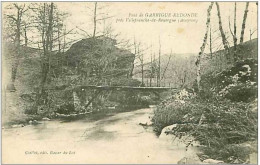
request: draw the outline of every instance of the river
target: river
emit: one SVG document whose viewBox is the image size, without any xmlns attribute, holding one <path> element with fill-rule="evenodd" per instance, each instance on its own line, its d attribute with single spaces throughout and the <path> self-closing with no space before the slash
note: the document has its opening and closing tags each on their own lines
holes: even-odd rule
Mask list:
<svg viewBox="0 0 260 165">
<path fill-rule="evenodd" d="M 4 150 L 2 154 L 3 163 L 23 164 L 36 163 L 48 163 L 71 164 L 82 163 L 80 164 L 95 163 L 114 163 L 147 163 L 145 164 L 154 163 L 176 163 L 184 156 L 185 152 L 171 145 L 167 142 L 157 137 L 150 127 L 145 127 L 138 124 L 140 123 L 144 123 L 150 120 L 153 114 L 153 108 L 148 108 L 146 109 L 141 109 L 129 112 L 123 112 L 103 117 L 93 121 L 88 118 L 69 122 L 60 120 L 42 121 L 42 123 L 38 125 L 29 125 L 24 127 L 18 128 L 2 129 L 2 146 Z"/>
</svg>

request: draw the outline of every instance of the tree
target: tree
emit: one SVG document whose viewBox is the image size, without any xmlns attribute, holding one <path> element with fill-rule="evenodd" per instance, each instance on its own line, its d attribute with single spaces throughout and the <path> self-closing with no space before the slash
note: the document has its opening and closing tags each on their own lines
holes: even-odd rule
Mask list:
<svg viewBox="0 0 260 165">
<path fill-rule="evenodd" d="M 210 24 L 210 30 L 209 43 L 210 54 L 211 60 L 213 55 L 212 46 L 212 29 Z"/>
<path fill-rule="evenodd" d="M 40 57 L 41 61 L 41 76 L 39 86 L 36 97 L 35 106 L 39 106 L 43 104 L 47 104 L 48 101 L 47 98 L 48 93 L 45 90 L 45 85 L 46 85 L 48 81 L 50 76 L 49 75 L 51 68 L 51 62 L 50 57 L 54 54 L 53 49 L 56 45 L 55 44 L 56 42 L 60 40 L 61 36 L 59 34 L 60 23 L 58 18 L 59 14 L 59 10 L 58 9 L 54 4 L 52 1 L 51 3 L 47 3 L 35 4 L 31 9 L 33 12 L 34 27 L 36 28 L 40 36 L 40 43 L 39 45 L 42 50 L 42 53 Z M 60 46 L 59 41 L 58 44 L 60 50 Z M 58 36 L 56 36 L 57 31 L 58 32 Z M 37 114 L 37 110 L 36 108 L 36 112 Z"/>
<path fill-rule="evenodd" d="M 240 44 L 243 43 L 244 37 L 244 33 L 245 29 L 246 25 L 245 27 L 247 16 L 249 4 L 249 2 L 246 2 L 246 7 L 244 13 L 242 26 L 241 31 L 240 40 Z"/>
<path fill-rule="evenodd" d="M 15 90 L 15 86 L 14 85 L 15 81 L 20 58 L 21 54 L 21 39 L 22 27 L 24 26 L 23 21 L 24 23 L 23 18 L 24 14 L 28 11 L 28 9 L 25 5 L 25 4 L 20 5 L 16 3 L 14 3 L 7 7 L 7 8 L 15 12 L 17 14 L 8 14 L 6 15 L 8 22 L 8 23 L 12 30 L 12 31 L 10 35 L 11 37 L 13 32 L 14 36 L 13 43 L 14 43 L 16 52 L 15 51 L 14 57 L 12 61 L 11 81 L 11 84 L 7 86 L 9 86 L 10 90 Z M 26 43 L 27 42 L 27 38 L 25 38 Z"/>
<path fill-rule="evenodd" d="M 152 43 L 151 45 L 150 48 L 151 46 L 150 59 L 150 78 L 149 85 L 151 88 L 152 84 L 152 80 L 154 76 L 153 67 L 153 56 L 152 47 Z"/>
<path fill-rule="evenodd" d="M 222 41 L 221 44 L 218 44 L 218 39 L 222 37 L 216 33 L 220 32 L 219 31 L 218 27 L 217 29 L 213 26 L 212 22 L 210 22 L 209 33 L 209 43 L 205 45 L 209 45 L 209 55 L 210 59 L 213 59 L 214 52 L 215 52 L 221 49 L 222 45 Z"/>
<path fill-rule="evenodd" d="M 141 43 L 140 41 L 137 45 L 136 42 L 137 41 L 134 41 L 135 53 L 135 58 L 139 59 L 140 63 L 140 65 L 139 65 L 141 68 L 141 85 L 144 86 L 144 59 L 143 55 L 145 54 L 143 54 L 146 49 L 141 49 Z"/>
<path fill-rule="evenodd" d="M 93 22 L 93 27 L 92 32 L 87 31 L 78 27 L 76 27 L 89 37 L 95 38 L 95 37 L 100 35 L 100 31 L 98 31 L 98 24 L 103 21 L 104 25 L 103 35 L 107 35 L 108 33 L 112 34 L 111 33 L 112 28 L 108 26 L 106 27 L 105 28 L 106 20 L 107 20 L 113 17 L 114 16 L 109 15 L 108 12 L 104 12 L 104 10 L 109 6 L 107 5 L 102 5 L 102 3 L 94 2 L 94 8 L 87 6 L 89 12 L 88 13 L 88 14 Z M 106 31 L 107 30 L 109 31 Z"/>
<path fill-rule="evenodd" d="M 42 16 L 42 22 L 40 22 L 41 32 L 43 51 L 42 66 L 42 72 L 40 84 L 40 89 L 39 89 L 36 101 L 37 106 L 38 105 L 40 104 L 40 100 L 44 93 L 45 93 L 44 88 L 44 87 L 46 83 L 49 70 L 50 63 L 49 58 L 50 60 L 50 54 L 52 50 L 53 46 L 52 34 L 53 32 L 53 14 L 54 6 L 53 2 L 49 5 L 46 3 L 44 3 L 43 8 L 44 9 L 39 11 Z M 43 98 L 45 103 L 45 99 L 47 98 Z"/>
<path fill-rule="evenodd" d="M 135 36 L 134 37 L 134 45 L 133 43 L 134 49 L 134 53 L 136 59 L 137 56 L 137 46 Z M 130 74 L 130 78 L 132 78 L 133 74 L 134 67 L 135 67 L 134 63 L 133 62 L 130 72 L 129 76 Z"/>
<path fill-rule="evenodd" d="M 96 20 L 97 14 L 97 2 L 95 2 L 94 7 L 94 14 L 93 18 L 94 26 L 93 33 L 93 37 L 94 39 L 96 34 L 96 30 L 97 18 Z"/>
<path fill-rule="evenodd" d="M 25 44 L 23 44 L 27 47 L 28 46 L 28 42 L 27 31 L 27 24 L 25 22 L 24 27 L 24 32 Z"/>
<path fill-rule="evenodd" d="M 159 49 L 158 56 L 159 54 L 158 61 L 159 59 L 158 67 L 158 71 L 157 76 L 158 74 L 157 79 L 157 86 L 160 87 L 161 85 L 161 44 L 160 35 L 159 37 Z"/>
<path fill-rule="evenodd" d="M 234 48 L 234 56 L 235 62 L 237 59 L 237 39 L 236 30 L 237 32 L 236 27 L 236 10 L 237 8 L 236 3 L 235 1 L 234 14 L 234 32 L 233 36 Z"/>
<path fill-rule="evenodd" d="M 144 64 L 143 53 L 140 53 L 140 42 L 138 45 L 138 49 L 137 47 L 138 51 L 137 50 L 138 54 L 141 64 L 141 70 L 142 80 L 142 84 L 140 85 L 144 86 Z"/>
<path fill-rule="evenodd" d="M 225 52 L 227 59 L 229 59 L 229 55 L 230 55 L 229 51 L 228 42 L 225 35 L 222 24 L 221 15 L 220 8 L 218 2 L 215 2 L 217 7 L 217 13 L 219 20 L 219 30 L 221 34 L 222 39 L 222 43 L 224 47 L 225 51 Z"/>
<path fill-rule="evenodd" d="M 163 80 L 167 79 L 165 78 L 165 74 L 168 68 L 169 64 L 171 60 L 172 54 L 172 49 L 168 59 L 167 63 L 162 74 L 162 76 L 161 80 L 165 79 Z"/>
<path fill-rule="evenodd" d="M 234 48 L 234 56 L 233 54 L 234 58 L 234 61 L 237 61 L 237 42 L 236 27 L 236 6 L 237 6 L 235 1 L 234 10 L 234 34 L 232 31 L 230 25 L 230 19 L 229 22 L 229 26 L 230 32 L 233 38 Z"/>
<path fill-rule="evenodd" d="M 211 3 L 208 8 L 207 11 L 207 16 L 206 27 L 206 31 L 204 37 L 202 46 L 200 47 L 200 51 L 195 64 L 196 64 L 197 68 L 197 85 L 199 92 L 201 89 L 200 85 L 201 75 L 201 64 L 200 66 L 201 57 L 204 53 L 205 48 L 207 41 L 208 34 L 210 22 L 210 18 L 211 12 L 214 2 L 211 2 Z"/>
<path fill-rule="evenodd" d="M 252 35 L 258 30 L 256 29 L 252 31 L 250 28 L 250 41 L 252 39 Z"/>
</svg>

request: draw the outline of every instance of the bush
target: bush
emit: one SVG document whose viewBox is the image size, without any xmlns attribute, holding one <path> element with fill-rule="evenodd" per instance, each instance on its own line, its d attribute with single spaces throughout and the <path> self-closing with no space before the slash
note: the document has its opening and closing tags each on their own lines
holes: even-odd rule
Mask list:
<svg viewBox="0 0 260 165">
<path fill-rule="evenodd" d="M 242 144 L 252 141 L 257 141 L 257 87 L 257 60 L 249 59 L 239 62 L 232 68 L 215 75 L 211 74 L 203 75 L 201 82 L 202 90 L 197 94 L 185 94 L 189 97 L 179 97 L 183 91 L 173 96 L 169 99 L 162 102 L 154 112 L 153 122 L 154 124 L 154 129 L 157 134 L 160 134 L 163 128 L 168 125 L 177 124 L 177 127 L 170 132 L 179 138 L 184 134 L 191 136 L 203 146 L 204 154 L 208 155 L 210 158 L 223 160 L 228 163 L 243 163 L 247 161 L 248 156 L 252 151 L 250 147 L 246 147 Z"/>
<path fill-rule="evenodd" d="M 154 116 L 152 120 L 154 124 L 154 129 L 157 135 L 159 135 L 160 134 L 162 129 L 166 126 L 177 123 L 179 124 L 186 123 L 186 122 L 187 121 L 183 120 L 183 116 L 189 112 L 192 108 L 191 104 L 190 104 L 186 101 L 192 98 L 196 99 L 195 98 L 192 94 L 187 93 L 187 91 L 185 90 L 181 90 L 180 92 L 165 100 L 160 104 L 159 104 L 154 112 Z"/>
<path fill-rule="evenodd" d="M 176 103 L 172 103 L 162 108 L 161 106 L 158 106 L 155 111 L 154 114 L 152 121 L 154 125 L 154 130 L 158 136 L 161 132 L 164 127 L 177 123 L 182 123 L 182 117 L 186 114 L 188 109 L 181 104 L 183 103 L 177 102 Z"/>
<path fill-rule="evenodd" d="M 239 102 L 239 103 L 217 97 L 213 100 L 209 101 L 195 97 L 184 103 L 173 101 L 164 107 L 160 106 L 155 110 L 155 114 L 153 120 L 155 132 L 160 135 L 162 129 L 166 126 L 178 123 L 178 127 L 174 129 L 173 134 L 179 137 L 184 132 L 188 135 L 192 136 L 202 145 L 206 147 L 205 152 L 207 155 L 214 159 L 219 159 L 227 161 L 232 156 L 237 156 L 234 152 L 234 147 L 232 150 L 232 144 L 239 144 L 248 141 L 257 140 L 257 112 L 253 111 L 250 103 Z M 245 157 L 239 156 L 240 159 L 245 161 Z"/>
<path fill-rule="evenodd" d="M 248 102 L 253 100 L 253 99 L 257 97 L 257 76 L 258 72 L 257 69 L 258 67 L 257 60 L 251 59 L 247 59 L 242 61 L 237 62 L 234 66 L 229 69 L 228 69 L 217 74 L 209 73 L 202 76 L 201 80 L 201 84 L 203 91 L 199 94 L 207 98 L 211 98 L 212 94 L 217 94 L 226 98 L 230 99 L 230 100 L 239 102 L 240 101 Z M 196 88 L 196 83 L 194 83 L 194 88 Z"/>
<path fill-rule="evenodd" d="M 232 86 L 229 85 L 228 87 L 223 90 L 224 96 L 226 98 L 232 101 L 240 102 L 241 101 L 245 102 L 249 102 L 253 100 L 257 97 L 257 85 L 253 83 L 249 82 L 245 83 L 239 83 Z"/>
</svg>

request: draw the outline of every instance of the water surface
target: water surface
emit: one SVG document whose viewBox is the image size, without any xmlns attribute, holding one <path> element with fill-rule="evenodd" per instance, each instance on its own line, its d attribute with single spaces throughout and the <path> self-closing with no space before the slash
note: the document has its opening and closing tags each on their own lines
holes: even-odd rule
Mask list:
<svg viewBox="0 0 260 165">
<path fill-rule="evenodd" d="M 20 128 L 3 129 L 2 134 L 3 139 L 2 144 L 4 149 L 3 153 L 3 163 L 22 163 L 26 164 L 31 163 L 55 163 L 66 164 L 79 163 L 83 164 L 90 163 L 132 163 L 136 164 L 143 163 L 149 164 L 153 163 L 177 163 L 185 154 L 184 150 L 173 146 L 156 136 L 151 127 L 144 127 L 138 124 L 149 121 L 153 113 L 152 108 L 147 108 L 129 112 L 124 112 L 103 117 L 96 120 L 91 120 L 88 118 L 69 122 L 57 120 L 49 121 L 43 121 L 42 124 L 36 125 L 31 125 Z"/>
</svg>

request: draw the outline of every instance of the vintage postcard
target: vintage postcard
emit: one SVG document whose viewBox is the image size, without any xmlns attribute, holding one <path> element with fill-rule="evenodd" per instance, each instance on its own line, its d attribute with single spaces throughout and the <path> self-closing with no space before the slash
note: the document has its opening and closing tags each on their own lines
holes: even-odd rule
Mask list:
<svg viewBox="0 0 260 165">
<path fill-rule="evenodd" d="M 2 164 L 215 164 L 219 163 L 236 164 L 257 164 L 258 102 L 258 2 L 235 1 L 231 2 L 71 2 L 7 2 L 1 1 L 2 38 L 1 42 L 2 76 L 2 112 Z"/>
</svg>

